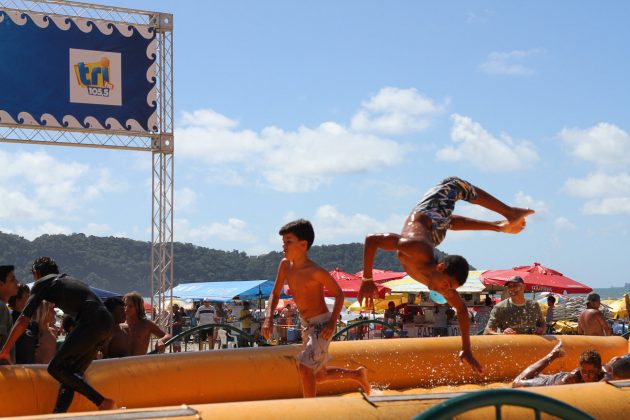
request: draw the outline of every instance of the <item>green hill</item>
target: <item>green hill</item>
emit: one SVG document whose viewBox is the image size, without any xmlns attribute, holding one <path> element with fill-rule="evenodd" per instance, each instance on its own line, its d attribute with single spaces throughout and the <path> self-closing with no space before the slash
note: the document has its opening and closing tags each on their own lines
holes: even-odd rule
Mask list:
<svg viewBox="0 0 630 420">
<path fill-rule="evenodd" d="M 27 240 L 19 236 L 0 232 L 0 264 L 11 264 L 16 266 L 16 274 L 22 282 L 31 282 L 30 268 L 33 260 L 41 256 L 50 256 L 56 260 L 61 270 L 78 278 L 93 286 L 122 293 L 135 290 L 145 295 L 150 294 L 150 243 L 122 238 L 87 236 L 83 234 L 61 235 L 43 235 L 32 241 Z M 174 283 L 263 279 L 274 279 L 278 265 L 282 257 L 279 251 L 257 256 L 248 256 L 245 252 L 216 250 L 185 243 L 174 243 Z M 351 274 L 362 269 L 363 245 L 359 243 L 313 246 L 310 252 L 311 258 L 329 271 L 338 268 Z M 403 271 L 394 253 L 378 251 L 374 266 L 381 269 Z"/>
</svg>

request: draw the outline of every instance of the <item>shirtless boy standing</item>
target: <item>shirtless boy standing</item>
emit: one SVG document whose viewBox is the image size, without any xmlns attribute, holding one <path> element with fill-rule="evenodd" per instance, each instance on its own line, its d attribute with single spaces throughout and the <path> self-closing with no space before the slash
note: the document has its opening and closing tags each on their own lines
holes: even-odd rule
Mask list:
<svg viewBox="0 0 630 420">
<path fill-rule="evenodd" d="M 343 299 L 343 292 L 328 272 L 309 259 L 308 252 L 314 240 L 314 229 L 309 221 L 300 219 L 284 225 L 278 233 L 282 236 L 284 259 L 280 262 L 274 288 L 270 296 L 262 331 L 265 338 L 269 340 L 273 327 L 272 314 L 277 306 L 285 281 L 289 285 L 302 318 L 303 351 L 298 355 L 298 366 L 304 397 L 315 397 L 317 384 L 327 381 L 350 379 L 358 383 L 365 392 L 369 394 L 370 388 L 364 366 L 354 370 L 326 366 L 329 359 L 328 348 L 336 327 L 336 322 L 342 309 Z M 336 298 L 332 313 L 328 311 L 324 298 L 324 288 Z"/>
<path fill-rule="evenodd" d="M 400 262 L 409 275 L 429 288 L 442 294 L 450 306 L 454 308 L 458 314 L 466 314 L 467 308 L 455 289 L 465 283 L 469 269 L 467 261 L 462 256 L 450 255 L 438 262 L 435 257 L 435 248 L 444 240 L 447 230 L 488 230 L 516 234 L 525 228 L 525 218 L 535 212 L 532 210 L 512 207 L 505 204 L 481 189 L 459 178 L 452 177 L 444 179 L 441 183 L 429 190 L 417 205 L 413 208 L 404 225 L 400 234 L 388 233 L 368 235 L 365 240 L 364 255 L 363 282 L 358 294 L 358 299 L 361 303 L 365 299 L 368 307 L 372 306 L 374 298 L 378 297 L 378 291 L 372 279 L 372 272 L 374 260 L 377 249 L 396 251 Z M 457 200 L 465 200 L 501 214 L 506 219 L 492 222 L 478 220 L 452 214 Z M 462 350 L 458 357 L 470 364 L 476 371 L 481 372 L 481 366 L 472 354 L 469 335 L 470 323 L 468 316 L 459 315 L 458 319 L 462 340 Z"/>
<path fill-rule="evenodd" d="M 120 325 L 123 331 L 127 332 L 129 339 L 129 356 L 142 355 L 146 355 L 148 350 L 151 335 L 155 335 L 158 339 L 156 345 L 157 352 L 162 353 L 165 351 L 165 343 L 171 338 L 170 334 L 165 333 L 159 326 L 152 321 L 147 319 L 144 306 L 144 301 L 141 295 L 136 292 L 130 292 L 125 295 L 123 299 L 126 319 L 124 323 Z"/>
</svg>

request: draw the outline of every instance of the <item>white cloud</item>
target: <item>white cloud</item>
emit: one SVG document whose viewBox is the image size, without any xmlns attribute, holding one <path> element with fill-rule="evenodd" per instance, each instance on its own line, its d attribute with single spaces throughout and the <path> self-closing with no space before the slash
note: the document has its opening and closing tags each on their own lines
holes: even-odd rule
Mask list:
<svg viewBox="0 0 630 420">
<path fill-rule="evenodd" d="M 613 215 L 630 214 L 630 196 L 624 197 L 612 197 L 596 200 L 589 201 L 585 203 L 582 209 L 585 214 L 598 215 Z"/>
<path fill-rule="evenodd" d="M 198 195 L 195 191 L 187 187 L 181 189 L 176 189 L 174 192 L 174 210 L 177 212 L 191 212 L 195 210 L 197 205 Z"/>
<path fill-rule="evenodd" d="M 333 205 L 323 205 L 317 208 L 313 220 L 316 233 L 316 240 L 320 239 L 320 243 L 327 243 L 351 240 L 362 242 L 366 234 L 378 232 L 399 232 L 402 226 L 406 216 L 400 215 L 390 215 L 386 221 L 379 221 L 365 214 L 357 213 L 350 215 L 346 215 L 342 213 Z"/>
<path fill-rule="evenodd" d="M 15 188 L 9 189 L 0 186 L 0 196 L 3 197 L 0 207 L 0 220 L 5 219 L 13 221 L 42 220 L 53 218 L 53 212 L 49 209 L 43 206 L 39 206 L 34 200 L 27 197 L 21 192 L 14 189 Z"/>
<path fill-rule="evenodd" d="M 301 127 L 294 131 L 286 131 L 276 127 L 266 127 L 259 134 L 249 130 L 237 131 L 235 126 L 226 124 L 211 125 L 215 119 L 208 119 L 193 125 L 183 125 L 177 129 L 178 153 L 181 158 L 198 160 L 213 165 L 236 163 L 242 164 L 242 170 L 262 177 L 263 182 L 275 190 L 289 192 L 301 192 L 314 190 L 320 185 L 329 182 L 334 175 L 361 172 L 394 165 L 401 161 L 405 147 L 391 140 L 384 139 L 371 135 L 353 132 L 334 122 L 326 122 L 314 128 Z M 188 117 L 183 120 L 188 121 L 192 117 Z M 354 157 L 361 155 L 360 159 Z"/>
<path fill-rule="evenodd" d="M 617 175 L 610 175 L 602 173 L 594 173 L 582 179 L 570 178 L 565 182 L 564 189 L 568 194 L 582 198 L 587 200 L 582 209 L 585 214 L 600 215 L 609 215 L 630 214 L 630 175 L 627 173 L 621 173 Z"/>
<path fill-rule="evenodd" d="M 236 128 L 239 124 L 237 120 L 231 119 L 210 109 L 202 109 L 191 112 L 184 111 L 182 114 L 182 122 L 185 126 L 200 127 L 212 127 L 218 130 L 222 129 L 227 130 Z"/>
<path fill-rule="evenodd" d="M 610 175 L 603 173 L 593 173 L 582 179 L 570 178 L 565 182 L 564 189 L 571 195 L 588 199 L 612 197 L 630 197 L 630 175 L 627 173 L 621 173 L 618 175 Z"/>
<path fill-rule="evenodd" d="M 520 191 L 515 194 L 514 200 L 514 206 L 524 208 L 529 208 L 535 210 L 534 214 L 528 217 L 528 219 L 534 218 L 548 214 L 549 210 L 547 205 L 543 200 L 538 200 Z"/>
<path fill-rule="evenodd" d="M 63 234 L 68 235 L 74 232 L 71 227 L 60 225 L 50 222 L 46 222 L 42 224 L 35 227 L 29 228 L 24 227 L 20 226 L 9 228 L 4 228 L 0 229 L 1 231 L 18 235 L 23 237 L 29 240 L 33 240 L 40 236 L 47 234 L 53 235 L 56 234 Z"/>
<path fill-rule="evenodd" d="M 90 200 L 101 198 L 104 193 L 121 191 L 125 190 L 128 186 L 122 179 L 115 179 L 107 168 L 98 170 L 98 177 L 95 183 L 86 186 L 83 198 Z"/>
<path fill-rule="evenodd" d="M 491 52 L 488 56 L 485 62 L 480 65 L 479 68 L 482 72 L 489 74 L 496 74 L 520 76 L 528 76 L 534 74 L 535 70 L 524 63 L 522 63 L 528 59 L 545 51 L 541 49 L 537 48 L 536 49 L 522 50 L 515 50 L 508 52 Z"/>
<path fill-rule="evenodd" d="M 565 217 L 559 217 L 555 219 L 554 224 L 554 230 L 559 231 L 569 231 L 576 230 L 576 226 Z"/>
<path fill-rule="evenodd" d="M 0 210 L 0 218 L 13 214 L 12 218 L 20 220 L 43 220 L 69 214 L 80 208 L 84 209 L 88 202 L 101 197 L 104 192 L 118 191 L 125 188 L 124 181 L 114 179 L 107 169 L 93 169 L 88 165 L 60 160 L 44 152 L 24 152 L 8 153 L 0 150 L 0 182 L 11 184 L 11 188 L 5 190 L 7 200 L 3 204 L 4 209 Z"/>
<path fill-rule="evenodd" d="M 190 222 L 186 219 L 175 219 L 174 224 L 174 240 L 181 242 L 192 242 L 196 243 L 203 242 L 207 243 L 211 246 L 212 239 L 229 242 L 252 243 L 257 242 L 257 237 L 247 230 L 247 222 L 234 218 L 229 218 L 227 223 L 218 223 L 218 222 L 202 225 L 191 226 Z"/>
<path fill-rule="evenodd" d="M 361 109 L 352 117 L 351 129 L 358 132 L 393 135 L 420 132 L 430 126 L 432 117 L 443 113 L 448 104 L 448 100 L 443 104 L 437 104 L 430 98 L 420 93 L 415 88 L 403 89 L 392 87 L 385 87 L 367 101 L 363 102 Z"/>
<path fill-rule="evenodd" d="M 612 124 L 606 123 L 600 123 L 588 129 L 568 128 L 563 128 L 557 136 L 572 148 L 572 155 L 586 161 L 595 163 L 603 168 L 612 166 L 619 167 L 630 163 L 630 136 L 627 132 Z"/>
<path fill-rule="evenodd" d="M 487 131 L 478 123 L 474 121 L 469 117 L 453 114 L 451 118 L 453 125 L 451 131 L 451 138 L 455 144 L 439 150 L 436 155 L 439 160 L 457 162 L 466 162 L 483 171 L 492 172 L 498 172 L 515 171 L 527 168 L 536 163 L 539 158 L 534 146 L 528 141 L 516 141 L 503 133 L 499 139 Z"/>
</svg>

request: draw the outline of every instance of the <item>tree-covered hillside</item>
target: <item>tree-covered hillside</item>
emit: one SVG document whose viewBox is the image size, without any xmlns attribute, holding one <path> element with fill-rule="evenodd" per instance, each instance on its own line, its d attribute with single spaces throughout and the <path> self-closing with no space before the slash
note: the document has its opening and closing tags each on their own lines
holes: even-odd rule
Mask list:
<svg viewBox="0 0 630 420">
<path fill-rule="evenodd" d="M 50 256 L 56 260 L 61 270 L 78 278 L 93 286 L 122 293 L 135 290 L 145 295 L 150 294 L 150 243 L 122 238 L 87 236 L 83 234 L 61 235 L 44 235 L 32 241 L 13 235 L 0 233 L 0 264 L 11 264 L 16 266 L 16 274 L 22 282 L 31 282 L 30 267 L 35 257 Z M 216 250 L 183 243 L 174 243 L 174 284 L 191 282 L 265 279 L 274 279 L 282 255 L 279 251 L 257 256 L 249 256 L 243 252 Z M 324 268 L 332 270 L 338 267 L 344 271 L 353 273 L 362 269 L 363 244 L 356 243 L 349 244 L 313 246 L 309 256 Z M 378 251 L 374 268 L 403 271 L 394 253 Z"/>
</svg>

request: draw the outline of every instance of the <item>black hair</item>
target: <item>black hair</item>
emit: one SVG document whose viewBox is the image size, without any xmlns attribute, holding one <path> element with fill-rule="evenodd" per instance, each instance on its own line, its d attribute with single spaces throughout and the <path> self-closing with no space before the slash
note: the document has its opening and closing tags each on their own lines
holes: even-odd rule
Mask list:
<svg viewBox="0 0 630 420">
<path fill-rule="evenodd" d="M 27 285 L 22 283 L 18 283 L 18 287 L 17 294 L 13 296 L 10 297 L 8 301 L 9 306 L 13 309 L 15 309 L 15 305 L 18 299 L 20 299 L 25 293 L 28 294 L 30 293 L 30 289 Z"/>
<path fill-rule="evenodd" d="M 52 258 L 48 257 L 40 257 L 35 260 L 32 265 L 32 269 L 33 273 L 37 271 L 41 277 L 51 274 L 59 274 L 59 269 L 56 263 Z"/>
<path fill-rule="evenodd" d="M 598 370 L 601 366 L 601 357 L 599 353 L 595 350 L 587 350 L 582 353 L 579 358 L 579 364 L 587 363 L 592 365 L 596 367 Z"/>
<path fill-rule="evenodd" d="M 614 379 L 630 379 L 630 357 L 627 355 L 622 357 L 618 357 L 615 361 L 610 364 L 613 374 Z"/>
<path fill-rule="evenodd" d="M 113 296 L 105 299 L 104 304 L 108 311 L 113 314 L 116 307 L 119 306 L 124 307 L 124 304 L 123 299 L 117 296 Z"/>
<path fill-rule="evenodd" d="M 279 234 L 282 235 L 289 233 L 293 234 L 300 240 L 306 240 L 308 244 L 307 249 L 310 249 L 314 241 L 315 235 L 313 227 L 310 221 L 303 219 L 300 219 L 293 221 L 286 224 L 279 230 Z"/>
<path fill-rule="evenodd" d="M 468 276 L 469 270 L 469 265 L 467 261 L 464 257 L 457 255 L 446 255 L 440 262 L 446 263 L 446 268 L 444 269 L 444 273 L 452 277 L 454 277 L 460 286 L 466 282 Z"/>
<path fill-rule="evenodd" d="M 555 304 L 556 300 L 555 296 L 551 295 L 550 294 L 547 298 L 547 301 Z"/>
<path fill-rule="evenodd" d="M 0 281 L 4 283 L 6 280 L 8 275 L 16 269 L 13 265 L 0 265 Z"/>
<path fill-rule="evenodd" d="M 491 299 L 490 295 L 486 295 L 485 301 L 484 302 L 485 306 L 491 306 L 492 304 L 492 297 Z"/>
</svg>

